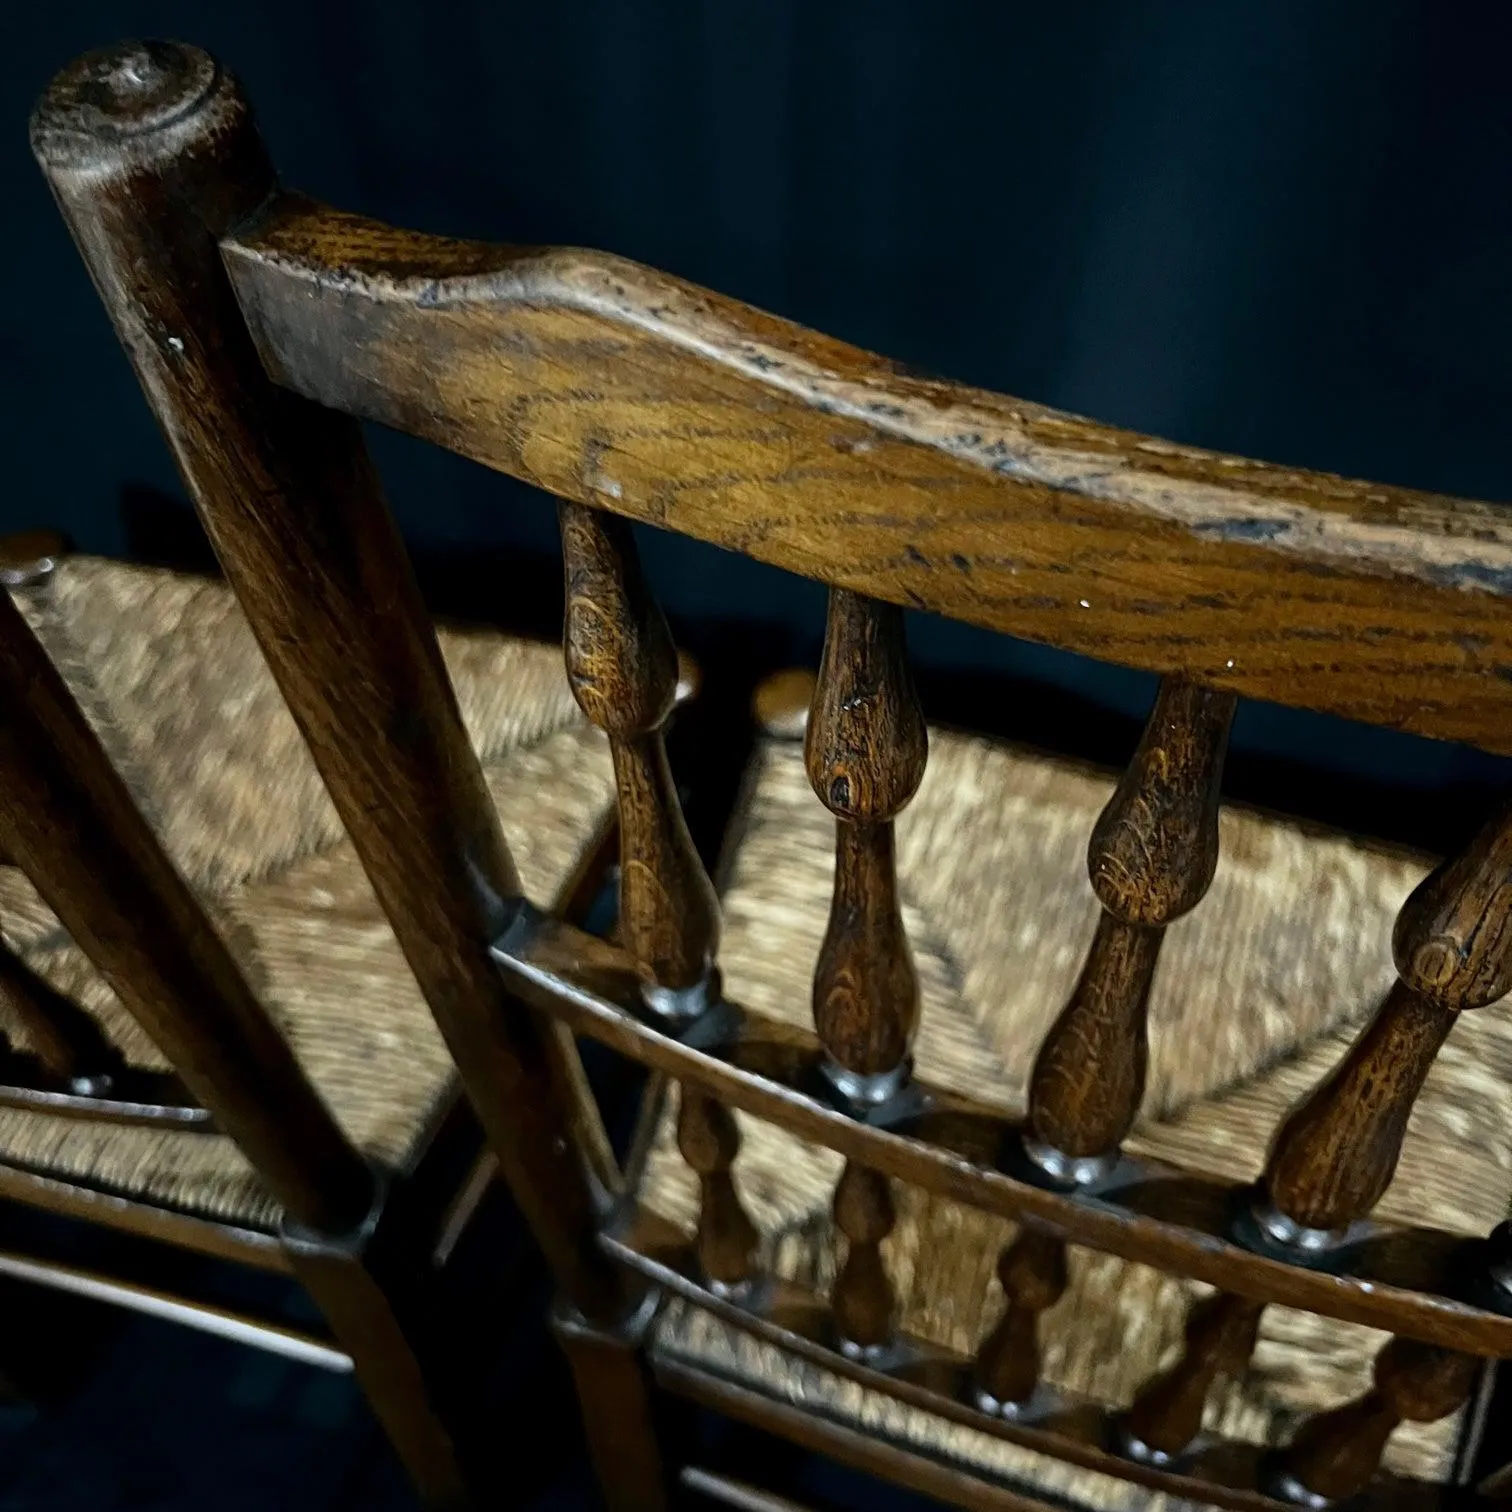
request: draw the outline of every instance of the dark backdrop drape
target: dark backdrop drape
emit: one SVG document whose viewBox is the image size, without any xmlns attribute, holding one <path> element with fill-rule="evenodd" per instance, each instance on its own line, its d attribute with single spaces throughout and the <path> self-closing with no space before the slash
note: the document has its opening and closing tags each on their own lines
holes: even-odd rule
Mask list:
<svg viewBox="0 0 1512 1512">
<path fill-rule="evenodd" d="M 154 429 L 26 149 L 25 113 L 53 70 L 75 52 L 127 34 L 180 36 L 211 49 L 244 77 L 285 180 L 313 194 L 402 224 L 504 240 L 594 244 L 644 260 L 927 369 L 1189 442 L 1495 500 L 1512 491 L 1503 419 L 1512 390 L 1512 171 L 1505 4 L 1418 0 L 1148 0 L 1054 5 L 905 0 L 569 0 L 552 3 L 405 4 L 398 0 L 24 0 L 10 11 L 0 62 L 0 203 L 4 203 L 0 528 L 57 523 L 88 549 L 123 555 L 195 529 Z M 526 489 L 399 437 L 374 441 L 400 521 L 419 549 L 555 548 L 550 506 Z M 823 598 L 812 585 L 661 536 L 645 543 L 655 583 L 678 622 L 694 632 L 745 616 L 794 658 L 814 654 Z M 1237 731 L 1241 746 L 1441 790 L 1486 781 L 1489 769 L 1466 752 L 1251 708 Z M 1148 703 L 1149 680 L 934 622 L 911 627 L 917 655 L 928 667 L 994 665 L 1130 714 Z M 526 590 L 499 576 L 499 608 Z"/>
</svg>

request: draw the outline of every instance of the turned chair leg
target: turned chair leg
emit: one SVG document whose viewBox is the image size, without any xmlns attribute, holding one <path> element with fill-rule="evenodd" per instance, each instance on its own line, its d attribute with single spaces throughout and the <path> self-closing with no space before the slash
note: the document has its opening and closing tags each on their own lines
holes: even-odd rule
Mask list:
<svg viewBox="0 0 1512 1512">
<path fill-rule="evenodd" d="M 612 1327 L 596 1326 L 559 1305 L 553 1317 L 553 1328 L 570 1365 L 578 1397 L 588 1450 L 608 1512 L 667 1512 L 670 1498 L 667 1472 L 652 1404 L 650 1380 L 643 1345 L 660 1298 L 650 1292 L 628 1321 Z"/>
<path fill-rule="evenodd" d="M 497 1499 L 504 1481 L 502 1465 L 490 1467 L 480 1452 L 487 1436 L 471 1433 L 467 1383 L 479 1372 L 466 1370 L 467 1339 L 442 1316 L 436 1275 L 401 1237 L 377 1220 L 382 1205 L 375 1205 L 374 1216 L 353 1234 L 334 1238 L 286 1224 L 282 1238 L 299 1280 L 323 1312 L 339 1346 L 352 1357 L 356 1378 L 425 1505 L 440 1512 L 470 1512 Z"/>
</svg>

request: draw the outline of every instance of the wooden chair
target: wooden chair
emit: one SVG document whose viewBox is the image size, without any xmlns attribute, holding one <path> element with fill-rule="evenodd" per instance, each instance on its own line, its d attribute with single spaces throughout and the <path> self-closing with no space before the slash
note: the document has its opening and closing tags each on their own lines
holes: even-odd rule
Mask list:
<svg viewBox="0 0 1512 1512">
<path fill-rule="evenodd" d="M 1512 822 L 1504 812 L 1444 864 L 1219 803 L 1221 765 L 1237 697 L 1250 696 L 1512 754 L 1512 529 L 1494 508 L 1209 455 L 930 379 L 619 259 L 591 252 L 499 248 L 399 232 L 277 190 L 235 82 L 195 50 L 152 43 L 89 56 L 59 77 L 37 116 L 37 151 L 165 429 L 215 546 L 562 1290 L 557 1318 L 607 1500 L 618 1509 L 659 1509 L 669 1486 L 650 1407 L 655 1386 L 964 1506 L 1156 1506 L 1164 1495 L 1249 1512 L 1342 1501 L 1431 1507 L 1465 1480 L 1493 1360 L 1512 1348 L 1508 1027 L 1494 1004 L 1512 984 Z M 609 944 L 528 903 L 469 760 L 404 564 L 347 414 L 393 425 L 543 487 L 561 499 L 568 673 L 580 706 L 611 743 L 620 814 L 620 936 Z M 763 690 L 765 728 L 723 866 L 723 914 L 686 836 L 660 739 L 677 675 L 670 637 L 638 571 L 631 519 L 739 551 L 831 585 L 825 653 L 811 692 L 800 677 Z M 1127 771 L 1113 777 L 955 731 L 927 731 L 908 678 L 900 605 L 1161 674 L 1153 712 Z M 543 1024 L 593 1037 L 658 1073 L 622 1188 L 609 1200 L 567 1048 Z M 340 1159 L 287 1136 L 293 1119 L 242 1138 L 287 1185 L 311 1253 L 359 1222 Z M 0 748 L 0 839 L 45 883 L 51 836 L 29 821 L 35 764 L 20 739 Z M 772 1505 L 696 1467 L 683 1483 L 745 1506 Z M 225 1127 L 256 1099 L 227 1073 Z M 151 935 L 161 953 L 185 936 L 180 910 Z M 25 723 L 51 726 L 28 688 Z M 87 892 L 68 872 L 57 905 Z"/>
<path fill-rule="evenodd" d="M 453 1061 L 235 596 L 225 582 L 68 554 L 44 534 L 6 541 L 0 559 L 0 685 L 8 713 L 0 724 L 0 849 L 0 1197 L 117 1230 L 91 1271 L 52 1230 L 7 1221 L 0 1273 L 154 1313 L 359 1377 L 418 1487 L 434 1505 L 460 1505 L 499 1476 L 471 1405 L 488 1369 L 485 1321 L 453 1261 L 497 1167 L 459 1090 Z M 370 723 L 366 832 L 414 834 L 384 896 L 406 920 L 405 942 L 432 997 L 461 992 L 471 905 L 457 906 L 512 863 L 534 896 L 580 912 L 601 886 L 613 857 L 614 784 L 607 744 L 574 704 L 557 647 L 478 630 L 430 629 L 351 431 L 294 433 L 248 415 L 308 473 L 318 507 L 358 510 L 330 539 L 361 542 L 323 564 L 288 650 L 307 645 Z M 229 1313 L 183 1251 L 297 1277 L 329 1325 L 304 1332 L 270 1314 Z M 521 1078 L 561 1071 L 559 1046 L 519 1015 L 497 1051 Z M 273 529 L 267 481 L 243 474 L 249 524 Z M 53 104 L 38 114 L 38 145 L 66 151 L 68 126 Z M 569 1158 L 546 1141 L 522 1157 L 543 1180 Z M 500 817 L 520 834 L 510 864 L 496 841 Z M 72 77 L 83 109 L 89 70 Z M 342 798 L 360 792 L 350 765 Z"/>
</svg>

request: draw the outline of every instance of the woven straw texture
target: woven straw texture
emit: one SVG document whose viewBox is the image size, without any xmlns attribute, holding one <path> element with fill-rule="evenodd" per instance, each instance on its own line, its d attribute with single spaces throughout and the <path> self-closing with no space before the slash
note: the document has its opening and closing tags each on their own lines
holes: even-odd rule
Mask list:
<svg viewBox="0 0 1512 1512">
<path fill-rule="evenodd" d="M 454 1072 L 442 1041 L 233 595 L 221 583 L 82 557 L 62 562 L 50 582 L 16 597 L 171 856 L 205 901 L 253 986 L 350 1136 L 372 1158 L 393 1168 L 406 1164 L 451 1090 Z M 441 630 L 443 653 L 527 890 L 539 902 L 554 900 L 606 823 L 614 801 L 607 747 L 573 703 L 557 648 L 492 634 Z M 200 1215 L 260 1228 L 276 1227 L 280 1212 L 237 1149 L 225 1137 L 107 1125 L 0 1108 L 0 1161 Z M 107 987 L 17 869 L 0 866 L 0 933 L 36 972 L 90 1011 L 131 1063 L 161 1069 L 168 1063 Z M 24 1048 L 27 1032 L 0 1005 L 0 1029 Z"/>
<path fill-rule="evenodd" d="M 1152 991 L 1150 1068 L 1144 1110 L 1128 1149 L 1240 1181 L 1259 1175 L 1270 1135 L 1288 1107 L 1334 1063 L 1393 978 L 1388 940 L 1396 911 L 1426 867 L 1420 859 L 1228 806 L 1220 816 L 1221 860 L 1208 898 L 1169 931 Z M 924 995 L 916 1059 L 920 1075 L 1021 1115 L 1035 1049 L 1072 987 L 1099 911 L 1084 869 L 1091 826 L 1112 790 L 1112 777 L 981 739 L 935 730 L 924 785 L 898 824 L 898 883 Z M 765 742 L 749 774 L 740 830 L 725 856 L 723 964 L 729 995 L 777 1019 L 808 1023 L 811 974 L 827 920 L 832 874 L 833 822 L 811 794 L 797 742 Z M 1395 1218 L 1481 1235 L 1505 1215 L 1512 1188 L 1512 1017 L 1501 1004 L 1457 1024 L 1416 1107 L 1398 1176 L 1378 1211 Z M 1119 1480 L 1078 1470 L 907 1407 L 804 1363 L 679 1302 L 663 1315 L 657 1349 L 964 1465 L 1098 1508 L 1145 1508 L 1169 1500 Z M 1069 1291 L 1043 1319 L 1047 1381 L 1118 1407 L 1157 1369 L 1178 1356 L 1186 1308 L 1206 1288 L 1108 1257 L 1073 1248 Z M 971 1353 L 1003 1306 L 993 1267 L 1013 1225 L 895 1183 L 900 1221 L 884 1247 L 905 1330 Z M 1278 1307 L 1267 1309 L 1251 1370 L 1210 1404 L 1209 1427 L 1253 1442 L 1284 1443 L 1301 1414 L 1336 1405 L 1364 1389 L 1383 1334 Z M 735 1174 L 773 1270 L 828 1291 L 838 1258 L 828 1210 L 841 1161 L 771 1126 L 739 1114 L 743 1140 Z M 698 1196 L 673 1140 L 674 1093 L 649 1157 L 642 1200 L 691 1234 Z M 1457 1422 L 1399 1430 L 1386 1457 L 1391 1468 L 1436 1479 L 1446 1473 Z"/>
</svg>

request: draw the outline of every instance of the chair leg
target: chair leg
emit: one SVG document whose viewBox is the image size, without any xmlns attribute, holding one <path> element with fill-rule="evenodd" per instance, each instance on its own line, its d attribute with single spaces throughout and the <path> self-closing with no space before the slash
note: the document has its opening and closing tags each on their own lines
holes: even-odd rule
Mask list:
<svg viewBox="0 0 1512 1512">
<path fill-rule="evenodd" d="M 496 1477 L 491 1488 L 467 1446 L 475 1440 L 466 1431 L 465 1351 L 457 1338 L 449 1338 L 439 1313 L 440 1290 L 424 1266 L 385 1239 L 383 1227 L 371 1221 L 354 1235 L 334 1238 L 286 1227 L 282 1238 L 300 1281 L 324 1313 L 338 1344 L 351 1356 L 358 1381 L 425 1505 L 437 1512 L 470 1512 L 502 1494 Z"/>
<path fill-rule="evenodd" d="M 626 1323 L 612 1327 L 597 1326 L 559 1305 L 553 1317 L 553 1328 L 570 1364 L 579 1401 L 589 1453 L 608 1512 L 668 1512 L 669 1486 L 652 1404 L 650 1383 L 643 1350 L 645 1332 L 660 1300 L 651 1292 L 637 1311 Z"/>
</svg>

